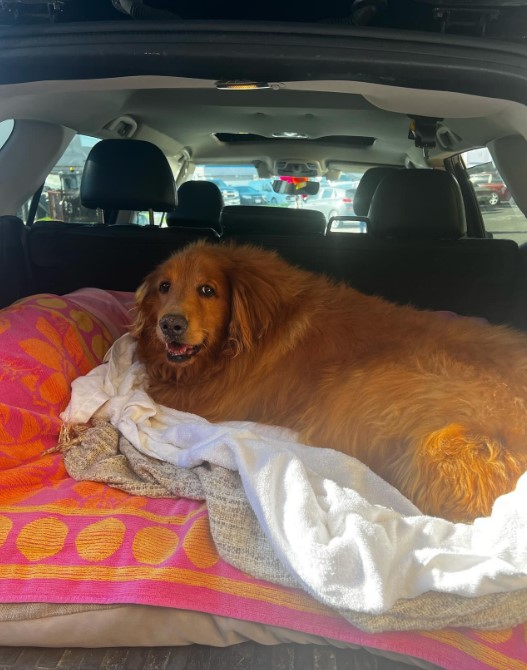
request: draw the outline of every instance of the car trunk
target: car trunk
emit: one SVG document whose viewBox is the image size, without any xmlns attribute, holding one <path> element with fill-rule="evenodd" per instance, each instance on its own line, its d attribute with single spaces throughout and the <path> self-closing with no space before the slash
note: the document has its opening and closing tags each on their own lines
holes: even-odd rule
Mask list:
<svg viewBox="0 0 527 670">
<path fill-rule="evenodd" d="M 241 79 L 327 77 L 357 79 L 442 90 L 456 88 L 485 96 L 490 80 L 503 97 L 527 102 L 525 56 L 512 44 L 509 52 L 492 40 L 508 35 L 519 42 L 525 31 L 521 20 L 527 10 L 527 2 L 465 2 L 463 9 L 452 8 L 452 3 L 420 1 L 401 3 L 397 12 L 393 3 L 372 3 L 367 13 L 364 4 L 356 3 L 355 12 L 349 13 L 349 3 L 336 3 L 329 16 L 324 8 L 291 7 L 271 2 L 255 6 L 245 3 L 224 8 L 221 16 L 216 3 L 182 3 L 169 0 L 135 3 L 114 0 L 120 11 L 116 18 L 108 3 L 96 2 L 84 11 L 90 20 L 113 19 L 106 24 L 82 25 L 78 7 L 66 2 L 55 26 L 43 26 L 41 32 L 25 25 L 16 26 L 0 48 L 1 83 L 77 78 L 116 77 L 134 73 Z M 305 670 L 349 669 L 400 670 L 415 666 L 396 658 L 386 658 L 368 651 L 295 643 L 267 646 L 250 641 L 223 649 L 201 645 L 178 647 L 85 649 L 0 647 L 0 666 L 14 670 L 35 668 L 142 669 L 192 670 L 196 668 L 219 668 Z M 66 236 L 40 240 L 38 251 L 47 279 L 30 283 L 21 270 L 26 262 L 22 255 L 16 258 L 7 235 L 0 242 L 3 260 L 13 268 L 3 293 L 4 305 L 28 293 L 53 290 L 69 279 L 85 285 L 111 262 L 126 261 L 125 244 L 109 234 L 104 250 L 92 255 L 89 236 L 79 245 L 77 231 L 76 256 L 68 252 Z M 403 245 L 387 267 L 384 247 L 378 250 L 376 265 L 360 245 L 348 256 L 341 251 L 346 245 L 333 249 L 335 262 L 325 268 L 317 241 L 310 250 L 313 270 L 356 273 L 354 281 L 371 293 L 394 290 L 392 279 L 381 285 L 380 272 L 388 267 L 394 277 L 405 278 L 399 299 L 404 302 L 406 291 L 421 291 L 415 299 L 435 298 L 435 290 L 422 276 L 404 272 L 409 259 Z M 157 262 L 153 243 L 140 240 L 130 242 L 131 273 L 129 283 L 111 287 L 128 291 L 136 288 L 140 274 Z M 438 253 L 435 259 L 420 258 L 419 272 L 429 272 L 441 284 L 440 268 L 448 274 L 452 266 Z M 48 7 L 37 16 L 35 7 L 29 3 L 19 7 L 18 22 L 46 22 L 56 10 Z M 281 241 L 280 253 L 301 265 L 307 244 L 300 240 Z M 174 10 L 190 21 L 228 19 L 221 27 L 179 23 L 167 28 L 168 12 Z M 520 328 L 527 297 L 527 286 L 523 283 L 513 298 Z M 507 251 L 499 263 L 511 285 L 519 279 Z M 461 53 L 458 59 L 443 53 L 440 42 L 441 30 L 451 35 L 452 47 Z M 238 20 L 270 20 L 277 17 L 296 25 L 247 26 Z M 452 292 L 444 309 L 456 309 L 460 291 L 446 275 Z M 0 3 L 0 19 L 15 22 L 11 11 L 17 3 Z M 484 70 L 489 61 L 488 42 L 491 54 L 498 54 L 501 66 L 489 75 Z M 494 266 L 489 259 L 485 286 L 490 292 L 497 286 L 491 275 Z M 473 43 L 463 43 L 465 36 L 484 35 L 481 50 Z M 455 84 L 445 81 L 448 65 L 458 67 Z M 166 254 L 170 245 L 164 243 L 155 248 L 158 255 Z M 460 259 L 456 267 L 461 274 L 468 271 L 466 262 Z M 369 31 L 378 28 L 394 31 L 377 36 Z M 164 59 L 150 57 L 155 50 L 164 51 Z M 471 299 L 484 301 L 485 295 L 472 294 Z M 495 297 L 497 312 L 505 306 Z M 145 247 L 152 251 L 152 259 L 146 258 Z M 403 38 L 401 31 L 417 31 Z M 309 30 L 300 23 L 312 20 Z M 444 56 L 447 68 L 437 60 Z M 416 49 L 421 59 L 416 68 Z M 501 312 L 494 320 L 504 322 Z M 423 27 L 433 36 L 421 34 Z M 211 61 L 203 60 L 205 50 Z"/>
</svg>

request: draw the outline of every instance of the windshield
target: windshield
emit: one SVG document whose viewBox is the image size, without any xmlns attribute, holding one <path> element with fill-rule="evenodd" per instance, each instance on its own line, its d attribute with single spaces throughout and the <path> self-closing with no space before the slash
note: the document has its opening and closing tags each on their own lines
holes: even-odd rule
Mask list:
<svg viewBox="0 0 527 670">
<path fill-rule="evenodd" d="M 319 183 L 318 193 L 313 195 L 303 195 L 300 189 L 298 195 L 278 193 L 273 189 L 273 183 L 280 177 L 260 178 L 256 168 L 253 164 L 223 165 L 204 164 L 196 166 L 192 180 L 204 180 L 212 182 L 220 189 L 225 206 L 244 206 L 279 207 L 316 210 L 322 213 L 331 225 L 331 229 L 337 229 L 347 232 L 365 232 L 366 226 L 350 218 L 334 218 L 338 217 L 356 217 L 353 207 L 354 195 L 365 169 L 359 167 L 355 170 L 348 172 L 341 172 L 335 180 L 329 180 L 326 176 L 313 179 Z"/>
</svg>

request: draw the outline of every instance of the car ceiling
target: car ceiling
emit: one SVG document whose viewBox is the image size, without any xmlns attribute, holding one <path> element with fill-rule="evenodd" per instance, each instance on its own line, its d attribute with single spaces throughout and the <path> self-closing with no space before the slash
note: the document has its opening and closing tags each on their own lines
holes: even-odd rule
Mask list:
<svg viewBox="0 0 527 670">
<path fill-rule="evenodd" d="M 402 33 L 395 41 L 376 36 L 372 68 L 361 60 L 360 40 L 343 30 L 337 32 L 334 43 L 329 35 L 319 35 L 319 61 L 335 52 L 336 62 L 329 60 L 325 71 L 339 73 L 335 81 L 312 75 L 317 65 L 301 55 L 310 43 L 308 34 L 280 35 L 258 59 L 259 71 L 280 75 L 294 72 L 280 45 L 285 38 L 298 53 L 305 79 L 301 81 L 270 81 L 268 90 L 232 91 L 218 90 L 215 80 L 193 79 L 192 75 L 166 76 L 161 68 L 157 76 L 126 76 L 94 73 L 95 80 L 86 76 L 95 58 L 78 59 L 72 48 L 72 38 L 81 41 L 81 33 L 74 28 L 58 26 L 16 27 L 12 43 L 25 58 L 18 61 L 7 45 L 4 50 L 4 85 L 0 86 L 0 119 L 22 119 L 49 123 L 98 137 L 126 136 L 149 140 L 160 146 L 171 159 L 184 155 L 192 162 L 256 161 L 273 171 L 276 160 L 318 161 L 320 172 L 325 173 L 330 162 L 371 164 L 428 165 L 424 154 L 409 137 L 411 117 L 422 116 L 437 120 L 442 140 L 426 154 L 435 160 L 515 134 L 527 136 L 524 106 L 515 102 L 447 91 L 435 91 L 430 83 L 431 69 L 421 65 L 427 46 L 422 36 L 414 42 Z M 209 33 L 190 28 L 179 33 L 168 24 L 169 41 L 159 31 L 158 22 L 134 21 L 124 14 L 148 18 L 150 9 L 178 11 L 185 18 L 233 18 L 238 3 L 223 3 L 221 12 L 208 0 L 92 0 L 92 4 L 77 0 L 58 2 L 63 11 L 55 16 L 56 21 L 125 18 L 132 29 L 113 24 L 135 48 L 121 47 L 114 29 L 105 32 L 104 24 L 82 26 L 84 47 L 99 56 L 109 49 L 104 40 L 117 46 L 116 58 L 103 60 L 133 72 L 136 62 L 144 68 L 182 67 L 181 63 L 207 61 L 207 52 L 200 48 L 189 58 L 172 55 L 173 44 L 188 44 L 196 48 L 206 43 Z M 386 25 L 396 26 L 394 16 L 408 27 L 412 8 L 418 14 L 446 4 L 439 0 L 400 0 L 338 0 L 331 5 L 332 16 L 352 10 L 363 16 L 363 25 L 377 25 L 381 16 L 393 18 Z M 428 55 L 437 83 L 442 89 L 461 56 L 473 54 L 472 72 L 483 92 L 487 90 L 480 76 L 483 56 L 477 40 L 452 38 L 447 50 L 440 50 L 438 37 L 424 39 L 435 42 L 438 58 Z M 232 56 L 217 70 L 236 73 L 242 47 L 252 35 L 225 28 L 209 28 L 217 47 Z M 49 72 L 49 80 L 9 84 L 9 77 L 18 70 L 24 78 L 35 62 L 30 53 L 31 33 L 41 40 L 42 64 L 46 58 L 52 67 L 37 69 L 36 77 Z M 308 139 L 224 143 L 219 140 L 216 133 L 246 133 L 270 139 L 274 133 L 302 133 Z M 270 9 L 274 19 L 292 20 L 290 11 L 270 1 L 258 5 L 265 19 Z M 388 68 L 390 49 L 397 53 L 397 40 L 408 46 L 398 71 Z M 477 13 L 498 5 L 482 0 L 463 0 Z M 404 87 L 409 67 L 415 69 L 421 90 Z M 374 138 L 370 146 L 337 141 L 330 138 Z M 1 0 L 0 12 L 15 6 L 24 17 L 18 0 Z M 493 47 L 496 64 L 506 57 L 503 46 Z M 527 11 L 527 2 L 512 1 L 500 4 Z M 517 87 L 512 75 L 517 71 L 504 62 L 503 67 L 516 91 Z M 319 21 L 307 6 L 300 18 Z M 68 66 L 75 77 L 81 71 L 83 80 L 68 81 Z M 144 46 L 136 29 L 145 26 Z M 62 52 L 72 58 L 51 58 Z M 239 21 L 249 16 L 240 8 Z M 64 80 L 52 81 L 53 71 Z M 457 91 L 464 91 L 457 77 Z M 498 81 L 497 72 L 492 72 L 493 81 Z M 8 67 L 10 57 L 15 67 Z"/>
<path fill-rule="evenodd" d="M 79 24 L 86 19 L 96 19 L 91 10 L 74 18 L 80 23 L 68 25 L 62 14 L 55 25 L 19 26 L 0 29 L 3 39 L 0 56 L 0 119 L 24 119 L 103 138 L 124 136 L 118 130 L 128 123 L 131 137 L 148 140 L 162 148 L 171 161 L 233 163 L 252 160 L 272 174 L 277 160 L 317 161 L 320 175 L 336 165 L 341 169 L 350 164 L 441 165 L 443 159 L 455 153 L 518 136 L 527 137 L 525 106 L 527 99 L 524 47 L 509 41 L 482 42 L 481 38 L 376 30 L 374 20 L 362 28 L 343 26 L 293 26 L 283 22 L 245 28 L 242 16 L 237 24 L 132 20 L 113 6 L 123 0 L 64 0 L 61 7 L 103 7 L 124 22 Z M 426 154 L 409 137 L 411 116 L 436 119 L 442 140 Z M 234 77 L 246 81 L 253 76 L 285 77 L 269 81 L 270 90 L 220 91 L 211 77 Z M 308 140 L 259 141 L 227 144 L 219 141 L 216 133 L 246 133 L 268 137 L 278 132 L 295 132 L 307 135 Z M 374 137 L 372 146 L 353 146 L 335 141 L 308 141 L 331 137 Z M 402 5 L 439 6 L 442 0 L 401 0 Z M 10 6 L 19 5 L 18 0 L 1 0 L 0 13 Z M 356 9 L 370 0 L 349 0 Z M 395 5 L 389 0 L 371 0 L 384 3 L 393 12 Z M 202 0 L 196 0 L 194 7 L 213 6 Z M 145 4 L 140 0 L 125 0 L 130 4 Z M 527 5 L 507 9 L 527 11 Z M 464 4 L 491 4 L 464 0 Z"/>
<path fill-rule="evenodd" d="M 194 162 L 232 162 L 250 160 L 264 161 L 272 171 L 274 160 L 285 159 L 320 161 L 323 172 L 330 161 L 341 162 L 405 164 L 408 159 L 415 164 L 424 164 L 423 153 L 408 138 L 410 114 L 439 117 L 450 146 L 439 146 L 430 154 L 438 158 L 470 148 L 485 145 L 499 137 L 518 133 L 527 136 L 527 124 L 523 104 L 456 93 L 422 91 L 358 82 L 329 81 L 276 83 L 277 90 L 249 91 L 220 91 L 215 88 L 215 82 L 174 77 L 124 77 L 110 80 L 40 82 L 0 86 L 0 119 L 11 118 L 42 121 L 71 128 L 82 133 L 99 137 L 115 137 L 116 120 L 126 116 L 138 125 L 134 137 L 153 141 L 173 158 L 185 150 Z M 283 131 L 303 133 L 312 139 L 336 136 L 359 136 L 376 138 L 372 146 L 339 145 L 337 140 L 312 143 L 302 140 L 261 141 L 227 144 L 216 139 L 216 133 L 249 133 L 266 137 Z"/>
</svg>

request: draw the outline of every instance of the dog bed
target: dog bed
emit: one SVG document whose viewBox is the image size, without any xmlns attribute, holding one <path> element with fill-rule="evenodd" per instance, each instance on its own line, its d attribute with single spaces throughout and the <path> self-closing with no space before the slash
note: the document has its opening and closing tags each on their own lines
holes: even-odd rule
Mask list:
<svg viewBox="0 0 527 670">
<path fill-rule="evenodd" d="M 218 554 L 210 536 L 207 510 L 203 502 L 184 498 L 153 498 L 131 495 L 101 483 L 72 480 L 67 474 L 61 453 L 44 453 L 56 445 L 61 423 L 59 416 L 68 402 L 70 382 L 99 364 L 109 346 L 126 329 L 131 296 L 87 289 L 64 297 L 45 295 L 30 297 L 0 312 L 0 354 L 2 361 L 0 380 L 0 552 L 1 644 L 42 644 L 46 630 L 56 632 L 48 639 L 51 646 L 78 642 L 80 646 L 109 645 L 205 643 L 203 631 L 221 620 L 228 644 L 244 635 L 252 639 L 282 631 L 276 640 L 322 639 L 402 654 L 448 668 L 527 668 L 526 628 L 524 624 L 496 632 L 451 628 L 437 631 L 365 633 L 301 590 L 258 580 L 227 563 Z M 210 622 L 184 628 L 181 639 L 177 635 L 177 613 L 188 622 L 192 612 L 200 613 L 195 620 Z M 112 622 L 107 636 L 92 634 L 103 621 Z M 145 622 L 151 615 L 158 624 L 150 640 Z M 244 629 L 245 621 L 257 626 Z"/>
</svg>

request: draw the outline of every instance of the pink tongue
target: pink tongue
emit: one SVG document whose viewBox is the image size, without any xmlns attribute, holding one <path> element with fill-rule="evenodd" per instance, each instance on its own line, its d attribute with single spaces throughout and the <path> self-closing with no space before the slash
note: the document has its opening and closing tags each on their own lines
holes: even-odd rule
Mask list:
<svg viewBox="0 0 527 670">
<path fill-rule="evenodd" d="M 172 354 L 179 355 L 183 355 L 189 352 L 193 347 L 189 345 L 185 344 L 173 343 L 167 343 L 167 347 L 168 351 Z"/>
</svg>

